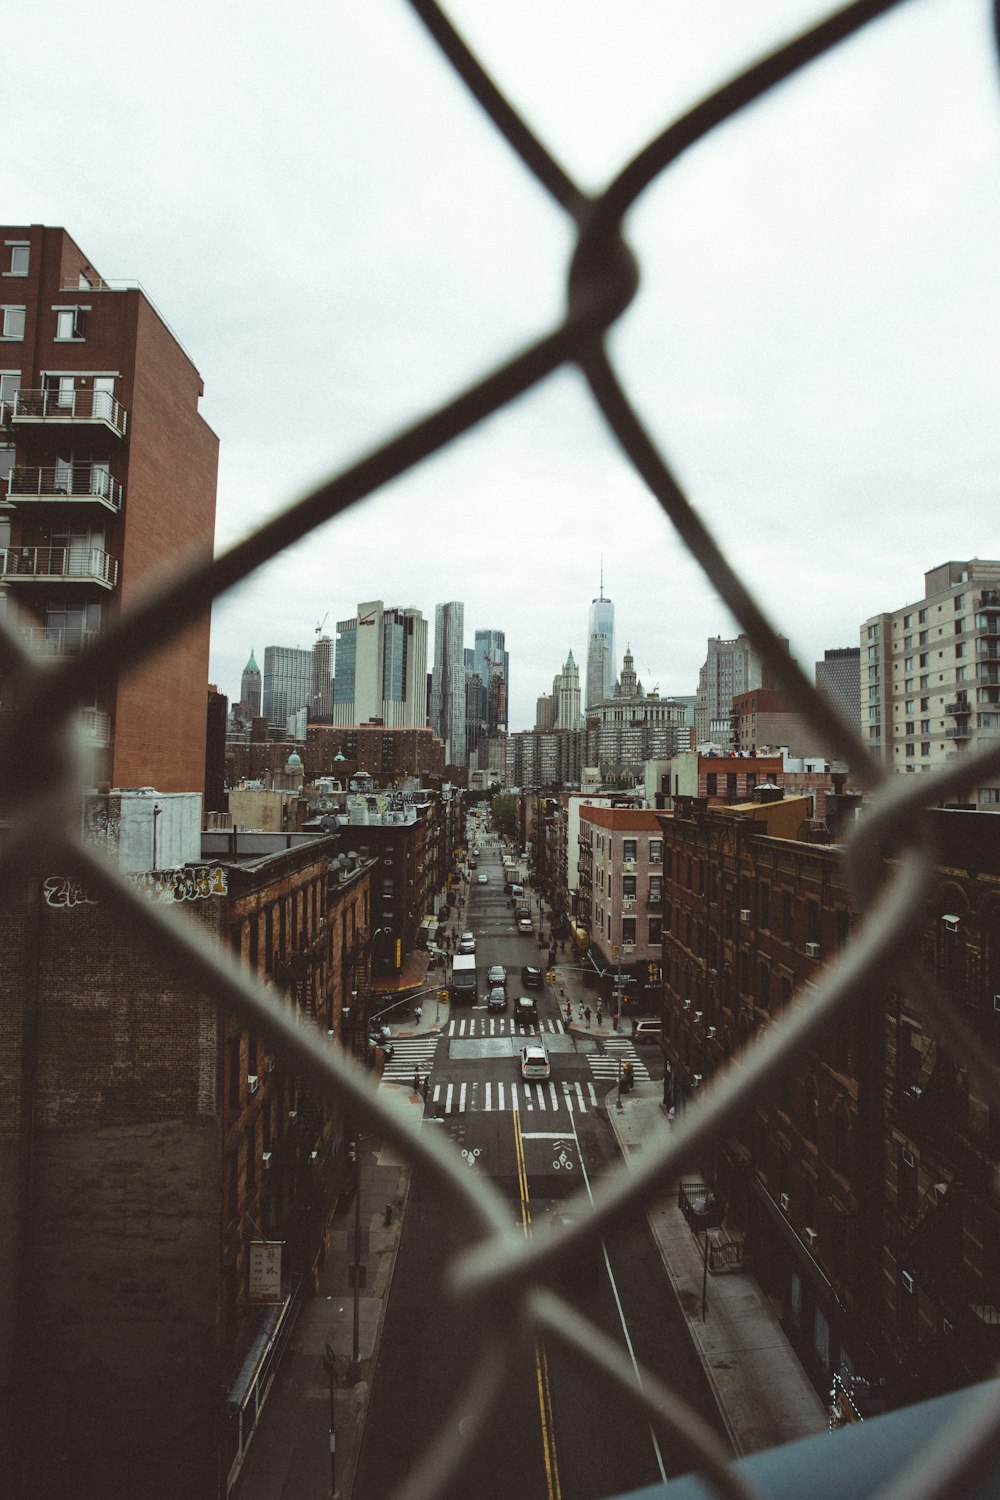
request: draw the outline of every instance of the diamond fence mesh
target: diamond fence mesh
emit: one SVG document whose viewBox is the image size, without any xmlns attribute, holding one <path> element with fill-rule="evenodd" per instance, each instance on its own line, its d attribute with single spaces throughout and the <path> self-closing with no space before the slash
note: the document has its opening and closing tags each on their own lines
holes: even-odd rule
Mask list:
<svg viewBox="0 0 1000 1500">
<path fill-rule="evenodd" d="M 889 961 L 898 964 L 932 1025 L 1000 1107 L 1000 1079 L 914 957 L 923 904 L 934 878 L 933 857 L 922 840 L 920 811 L 964 790 L 1000 765 L 1000 749 L 965 758 L 942 773 L 890 785 L 857 733 L 811 685 L 695 510 L 633 409 L 613 365 L 604 337 L 638 290 L 640 270 L 623 236 L 623 218 L 644 192 L 686 150 L 775 86 L 903 1 L 870 0 L 847 6 L 744 71 L 661 131 L 597 197 L 578 188 L 488 77 L 431 0 L 409 0 L 431 38 L 532 175 L 571 218 L 577 233 L 564 319 L 451 400 L 330 479 L 228 551 L 187 576 L 165 576 L 160 587 L 72 660 L 39 663 L 8 630 L 0 630 L 0 671 L 17 687 L 1 765 L 18 764 L 16 789 L 5 772 L 0 809 L 11 827 L 0 870 L 3 888 L 13 890 L 41 851 L 80 877 L 190 980 L 257 1031 L 306 1077 L 337 1094 L 354 1116 L 430 1174 L 480 1235 L 450 1269 L 452 1295 L 479 1309 L 482 1332 L 461 1408 L 486 1414 L 501 1391 L 518 1341 L 535 1332 L 561 1343 L 602 1382 L 615 1382 L 659 1424 L 682 1438 L 713 1494 L 746 1499 L 752 1492 L 713 1433 L 664 1382 L 645 1369 L 640 1387 L 625 1353 L 543 1285 L 570 1257 L 597 1243 L 621 1217 L 650 1205 L 673 1179 L 697 1166 L 752 1102 L 766 1096 Z M 565 365 L 578 366 L 611 432 L 733 615 L 765 658 L 774 681 L 873 797 L 845 855 L 860 917 L 854 941 L 819 978 L 806 1005 L 794 1006 L 747 1051 L 741 1067 L 717 1078 L 666 1139 L 633 1170 L 604 1181 L 559 1234 L 527 1240 L 512 1230 L 506 1202 L 483 1176 L 468 1173 L 454 1149 L 409 1122 L 345 1053 L 329 1047 L 235 968 L 209 938 L 145 900 L 80 841 L 73 812 L 79 786 L 72 729 L 73 715 L 101 681 L 140 661 L 274 555 L 425 459 Z M 882 1497 L 954 1496 L 969 1492 L 1000 1438 L 1000 1411 L 971 1400 L 963 1423 L 882 1492 Z M 409 1500 L 435 1496 L 463 1464 L 476 1440 L 476 1424 L 447 1421 L 429 1443 L 405 1484 Z M 9 750 L 29 742 L 37 751 L 29 771 Z M 897 855 L 887 874 L 885 850 Z"/>
</svg>

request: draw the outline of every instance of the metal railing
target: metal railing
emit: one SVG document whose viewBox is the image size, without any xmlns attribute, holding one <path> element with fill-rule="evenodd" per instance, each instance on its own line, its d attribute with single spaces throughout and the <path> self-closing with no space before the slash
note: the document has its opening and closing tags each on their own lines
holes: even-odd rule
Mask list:
<svg viewBox="0 0 1000 1500">
<path fill-rule="evenodd" d="M 8 494 L 12 499 L 77 500 L 83 501 L 95 499 L 103 502 L 116 511 L 121 508 L 122 485 L 111 476 L 106 467 L 92 463 L 74 463 L 62 465 L 34 467 L 16 467 L 11 471 L 8 482 Z"/>
<path fill-rule="evenodd" d="M 0 865 L 0 884 L 16 882 L 23 852 L 43 841 L 131 926 L 319 1087 L 335 1091 L 353 1117 L 397 1147 L 448 1195 L 475 1238 L 449 1268 L 451 1297 L 493 1311 L 481 1347 L 471 1350 L 460 1414 L 451 1412 L 409 1469 L 407 1500 L 430 1500 L 453 1477 L 498 1406 L 524 1324 L 564 1347 L 603 1384 L 614 1383 L 655 1423 L 679 1437 L 713 1494 L 746 1500 L 752 1487 L 728 1466 L 728 1452 L 666 1382 L 644 1369 L 641 1387 L 624 1352 L 554 1294 L 540 1287 L 572 1256 L 594 1247 L 621 1217 L 654 1203 L 667 1185 L 705 1160 L 754 1102 L 767 1097 L 890 962 L 993 1104 L 1000 1106 L 1000 1081 L 973 1038 L 941 1001 L 919 958 L 923 906 L 934 880 L 933 856 L 923 843 L 920 814 L 928 806 L 966 792 L 1000 765 L 1000 748 L 959 758 L 936 775 L 890 778 L 829 700 L 817 693 L 693 506 L 633 407 L 613 361 L 606 335 L 636 295 L 640 269 L 623 235 L 624 216 L 675 161 L 778 84 L 906 0 L 857 0 L 779 47 L 671 122 L 622 168 L 604 192 L 591 197 L 574 182 L 487 76 L 432 0 L 410 0 L 414 13 L 523 164 L 576 227 L 565 316 L 462 391 L 329 479 L 208 564 L 162 581 L 82 654 L 41 673 L 12 632 L 0 629 L 0 670 L 17 678 L 19 688 L 0 743 L 0 813 L 11 829 Z M 608 429 L 736 620 L 766 657 L 773 682 L 873 797 L 845 855 L 861 919 L 853 940 L 810 986 L 809 1003 L 790 1007 L 743 1056 L 742 1065 L 710 1081 L 660 1146 L 632 1163 L 633 1171 L 603 1178 L 592 1199 L 560 1233 L 528 1240 L 511 1228 L 507 1203 L 484 1175 L 470 1175 L 451 1146 L 432 1132 L 420 1132 L 342 1051 L 330 1048 L 244 975 L 199 927 L 171 919 L 64 830 L 62 796 L 52 796 L 51 768 L 73 763 L 75 710 L 108 678 L 139 663 L 255 569 L 569 365 L 581 372 Z M 961 1423 L 918 1454 L 880 1492 L 882 1500 L 966 1495 L 1000 1439 L 1000 1413 L 980 1400 Z M 13 419 L 99 419 L 93 397 L 44 391 L 17 394 Z M 124 432 L 124 414 L 107 396 L 100 418 Z M 28 762 L 15 751 L 27 742 L 37 751 Z M 882 857 L 887 846 L 896 854 L 890 869 Z M 1 768 L 17 765 L 14 781 Z"/>
<path fill-rule="evenodd" d="M 124 436 L 128 419 L 125 410 L 109 391 L 57 388 L 18 390 L 14 396 L 9 418 L 16 424 L 35 423 L 96 423 L 106 427 L 120 436 Z"/>
<path fill-rule="evenodd" d="M 13 547 L 0 551 L 0 577 L 9 580 L 36 579 L 50 581 L 93 582 L 112 589 L 117 584 L 118 560 L 100 548 L 83 545 Z"/>
</svg>

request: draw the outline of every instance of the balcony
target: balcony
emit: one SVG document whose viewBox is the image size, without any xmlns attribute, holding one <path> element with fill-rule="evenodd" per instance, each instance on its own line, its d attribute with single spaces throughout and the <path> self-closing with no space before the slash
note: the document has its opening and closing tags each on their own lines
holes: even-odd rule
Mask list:
<svg viewBox="0 0 1000 1500">
<path fill-rule="evenodd" d="M 120 437 L 126 435 L 127 413 L 109 392 L 88 390 L 36 389 L 19 391 L 14 394 L 11 422 L 18 427 L 33 425 L 59 426 L 74 425 L 100 426 Z"/>
<path fill-rule="evenodd" d="M 972 706 L 967 698 L 960 698 L 951 702 L 947 702 L 944 706 L 944 714 L 958 717 L 956 716 L 968 715 L 971 711 Z"/>
<path fill-rule="evenodd" d="M 0 578 L 12 583 L 29 580 L 48 583 L 61 582 L 96 584 L 110 590 L 116 586 L 118 574 L 118 561 L 100 548 L 81 545 L 71 546 L 19 547 L 0 550 Z"/>
<path fill-rule="evenodd" d="M 19 638 L 35 656 L 61 659 L 79 655 L 97 640 L 99 632 L 80 628 L 22 627 L 16 631 Z"/>
<path fill-rule="evenodd" d="M 971 738 L 971 727 L 967 724 L 962 726 L 950 727 L 945 728 L 945 738 L 952 740 L 966 740 Z"/>
<path fill-rule="evenodd" d="M 5 504 L 31 502 L 52 503 L 58 505 L 94 502 L 115 513 L 120 512 L 122 501 L 122 485 L 110 476 L 107 468 L 98 464 L 79 463 L 33 468 L 14 468 L 10 473 Z"/>
</svg>

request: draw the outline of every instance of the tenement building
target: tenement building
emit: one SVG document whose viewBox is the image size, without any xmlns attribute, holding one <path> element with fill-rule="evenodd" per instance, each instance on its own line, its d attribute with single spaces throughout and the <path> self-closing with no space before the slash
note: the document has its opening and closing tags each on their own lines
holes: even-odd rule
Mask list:
<svg viewBox="0 0 1000 1500">
<path fill-rule="evenodd" d="M 931 814 L 941 858 L 937 889 L 926 910 L 921 956 L 973 1040 L 967 1055 L 950 1053 L 922 1015 L 919 1000 L 900 968 L 867 985 L 850 1009 L 829 1026 L 701 1168 L 723 1220 L 709 1268 L 744 1255 L 781 1312 L 785 1329 L 822 1394 L 836 1381 L 861 1411 L 869 1403 L 899 1406 L 991 1375 L 1000 1343 L 1000 1219 L 991 1187 L 1000 1158 L 1000 1138 L 982 1064 L 996 1066 L 1000 1044 L 993 1023 L 1000 977 L 1000 824 L 976 812 L 940 811 Z M 665 1102 L 678 1114 L 792 1007 L 808 1003 L 812 985 L 848 944 L 855 921 L 839 848 L 816 845 L 805 797 L 725 809 L 686 804 L 663 816 Z"/>
</svg>

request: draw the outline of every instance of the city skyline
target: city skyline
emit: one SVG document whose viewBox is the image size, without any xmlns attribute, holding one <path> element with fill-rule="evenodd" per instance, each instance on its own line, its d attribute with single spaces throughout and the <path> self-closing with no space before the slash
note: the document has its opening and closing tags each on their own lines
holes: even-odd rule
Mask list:
<svg viewBox="0 0 1000 1500">
<path fill-rule="evenodd" d="M 108 276 L 139 277 L 204 376 L 203 416 L 220 437 L 217 546 L 221 548 L 548 329 L 563 309 L 570 228 L 466 98 L 403 4 L 330 9 L 306 3 L 302 28 L 255 11 L 234 35 L 224 17 L 179 0 L 171 30 L 121 0 L 109 0 L 105 25 L 77 39 L 77 65 L 103 78 L 101 92 L 36 111 L 47 90 L 55 0 L 21 13 L 18 67 L 6 82 L 10 131 L 0 179 L 12 222 L 65 224 Z M 1000 464 L 1000 307 L 993 270 L 1000 215 L 1000 114 L 984 8 L 956 0 L 902 7 L 706 140 L 643 195 L 625 227 L 643 274 L 638 298 L 608 339 L 616 364 L 683 486 L 808 672 L 826 649 L 855 644 L 861 623 L 946 559 L 997 555 L 991 477 Z M 262 618 L 274 623 L 272 638 L 307 649 L 327 608 L 344 614 L 358 597 L 411 598 L 416 578 L 425 615 L 439 598 L 462 597 L 469 620 L 503 623 L 512 665 L 511 729 L 532 724 L 535 701 L 569 648 L 586 664 L 585 612 L 598 551 L 642 680 L 667 696 L 693 693 L 707 638 L 740 632 L 606 433 L 577 373 L 567 370 L 264 568 L 215 606 L 209 677 L 233 696 Z M 647 141 L 699 97 L 814 16 L 805 0 L 752 8 L 721 2 L 712 29 L 680 7 L 510 4 L 500 10 L 457 0 L 450 11 L 556 155 L 589 192 L 598 192 Z M 139 81 L 154 50 L 177 85 L 169 131 Z M 112 115 L 118 122 L 114 217 L 105 214 L 107 162 L 88 148 Z M 279 431 L 261 416 L 263 370 L 290 392 Z M 267 299 L 259 316 L 246 316 L 246 297 L 264 276 Z M 319 184 L 308 216 L 297 197 L 303 175 Z M 274 88 L 275 77 L 300 80 L 294 100 Z M 886 558 L 902 586 L 886 587 Z"/>
</svg>

